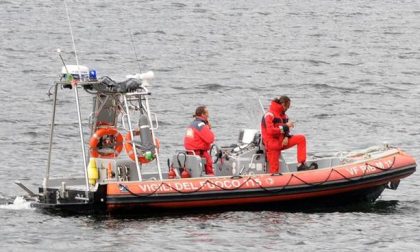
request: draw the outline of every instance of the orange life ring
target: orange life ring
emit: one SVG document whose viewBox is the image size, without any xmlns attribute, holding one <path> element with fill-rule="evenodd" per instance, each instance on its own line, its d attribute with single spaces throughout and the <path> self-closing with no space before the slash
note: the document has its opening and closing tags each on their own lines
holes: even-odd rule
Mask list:
<svg viewBox="0 0 420 252">
<path fill-rule="evenodd" d="M 116 128 L 112 127 L 108 127 L 104 128 L 101 128 L 96 131 L 92 136 L 90 139 L 90 153 L 91 157 L 98 158 L 116 158 L 122 150 L 123 148 L 123 139 L 122 135 L 118 132 Z M 113 152 L 109 153 L 104 153 L 98 150 L 98 144 L 100 143 L 102 138 L 106 136 L 110 136 L 113 137 L 112 143 L 110 144 L 113 148 Z"/>
<path fill-rule="evenodd" d="M 130 132 L 128 132 L 125 136 L 125 149 L 128 156 L 134 161 L 135 161 L 135 156 L 134 154 L 132 140 Z M 137 152 L 138 159 L 140 163 L 144 164 L 148 163 L 153 160 L 146 159 L 146 157 L 144 157 L 142 153 L 139 153 Z M 157 151 L 159 151 L 160 143 L 158 139 L 158 138 L 155 137 L 155 143 Z M 138 130 L 133 130 L 133 136 L 137 136 L 140 135 L 140 130 L 136 129 Z"/>
</svg>

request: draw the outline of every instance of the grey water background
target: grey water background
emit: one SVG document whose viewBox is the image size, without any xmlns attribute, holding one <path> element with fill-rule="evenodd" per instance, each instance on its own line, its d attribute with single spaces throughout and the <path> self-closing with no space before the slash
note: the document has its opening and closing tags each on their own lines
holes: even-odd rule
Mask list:
<svg viewBox="0 0 420 252">
<path fill-rule="evenodd" d="M 240 128 L 258 128 L 261 114 L 258 98 L 267 106 L 271 97 L 288 94 L 293 102 L 288 115 L 298 123 L 293 132 L 307 134 L 309 153 L 347 151 L 386 142 L 402 148 L 419 160 L 420 156 L 419 112 L 420 86 L 420 1 L 336 1 L 332 0 L 318 1 L 107 1 L 68 1 L 80 63 L 96 69 L 99 75 L 122 80 L 126 74 L 153 70 L 156 76 L 150 88 L 153 94 L 150 103 L 159 120 L 158 136 L 161 142 L 161 165 L 166 170 L 166 159 L 182 146 L 182 136 L 196 106 L 205 103 L 210 110 L 212 123 L 219 145 L 235 143 Z M 203 251 L 277 250 L 302 251 L 417 251 L 420 246 L 420 209 L 418 172 L 402 181 L 397 191 L 386 190 L 376 204 L 338 209 L 308 212 L 259 211 L 253 212 L 242 211 L 165 216 L 124 218 L 82 216 L 76 217 L 49 216 L 29 208 L 25 202 L 6 205 L 24 192 L 12 183 L 17 178 L 34 190 L 41 182 L 47 162 L 48 135 L 52 100 L 46 94 L 53 81 L 57 80 L 62 65 L 55 50 L 60 47 L 68 64 L 75 64 L 64 5 L 61 1 L 0 0 L 0 7 L 0 144 L 0 182 L 0 250 L 5 251 L 65 251 L 76 249 L 80 251 L 161 251 L 166 250 Z M 53 175 L 79 175 L 83 173 L 73 92 L 60 92 L 60 105 Z M 81 92 L 84 125 L 91 109 L 89 96 Z M 290 161 L 294 159 L 292 151 L 285 154 Z M 133 43 L 139 60 L 134 56 Z"/>
</svg>

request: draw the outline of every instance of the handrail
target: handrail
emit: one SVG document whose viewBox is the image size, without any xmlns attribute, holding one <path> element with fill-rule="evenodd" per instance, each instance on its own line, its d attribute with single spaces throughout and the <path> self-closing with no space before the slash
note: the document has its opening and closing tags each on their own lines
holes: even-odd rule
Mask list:
<svg viewBox="0 0 420 252">
<path fill-rule="evenodd" d="M 54 85 L 54 91 L 53 106 L 53 110 L 51 119 L 50 132 L 49 143 L 48 158 L 46 171 L 46 175 L 44 179 L 43 186 L 44 190 L 43 191 L 44 195 L 46 195 L 46 188 L 48 187 L 48 183 L 50 172 L 51 163 L 52 153 L 53 133 L 54 133 L 55 119 L 56 111 L 57 99 L 58 87 L 59 83 L 56 82 Z"/>
<path fill-rule="evenodd" d="M 154 150 L 156 157 L 156 162 L 158 170 L 158 172 L 160 180 L 164 180 L 163 179 L 162 173 L 160 165 L 159 155 L 156 143 L 156 139 L 153 127 L 150 125 L 151 132 L 152 134 L 152 138 L 154 146 Z M 151 114 L 149 104 L 148 99 L 149 98 L 145 97 L 146 109 L 148 117 L 149 123 L 152 124 L 151 118 Z M 144 88 L 147 93 L 149 91 L 145 88 Z"/>
<path fill-rule="evenodd" d="M 87 160 L 85 148 L 83 133 L 81 116 L 79 100 L 78 92 L 77 87 L 76 85 L 74 88 L 75 93 L 76 105 L 78 117 L 79 129 L 79 133 L 80 135 L 82 152 L 84 169 L 85 169 L 86 194 L 86 198 L 89 198 L 89 190 L 90 192 L 88 173 Z"/>
<path fill-rule="evenodd" d="M 127 120 L 129 128 L 129 132 L 131 136 L 133 148 L 133 152 L 134 154 L 136 167 L 139 181 L 142 181 L 142 176 L 139 164 L 139 160 L 137 154 L 137 149 L 135 145 L 133 130 L 129 113 L 129 109 L 128 104 L 127 97 L 124 93 L 123 95 L 124 103 L 126 110 L 126 112 Z"/>
</svg>

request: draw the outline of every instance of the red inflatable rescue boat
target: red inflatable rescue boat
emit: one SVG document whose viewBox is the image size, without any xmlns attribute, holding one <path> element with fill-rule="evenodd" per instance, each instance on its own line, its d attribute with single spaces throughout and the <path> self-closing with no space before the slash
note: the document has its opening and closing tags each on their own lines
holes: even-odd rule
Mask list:
<svg viewBox="0 0 420 252">
<path fill-rule="evenodd" d="M 33 206 L 44 210 L 73 213 L 146 213 L 183 211 L 199 208 L 218 210 L 255 208 L 266 209 L 273 207 L 303 209 L 314 206 L 332 207 L 357 202 L 374 202 L 386 188 L 396 189 L 400 181 L 416 171 L 416 161 L 409 155 L 398 148 L 386 145 L 374 146 L 363 150 L 313 157 L 306 163 L 315 165 L 317 169 L 298 172 L 296 163 L 288 163 L 281 159 L 282 174 L 268 174 L 264 147 L 261 143 L 261 136 L 258 130 L 241 130 L 238 143 L 231 146 L 221 147 L 214 146 L 212 153 L 215 176 L 207 176 L 204 169 L 205 161 L 200 156 L 182 151 L 175 153 L 169 161 L 168 169 L 161 169 L 159 154 L 162 149 L 155 135 L 158 125 L 156 117 L 152 117 L 148 99 L 151 94 L 147 88 L 147 82 L 153 77 L 153 73 L 135 75 L 123 82 L 116 82 L 107 77 L 97 79 L 81 78 L 75 86 L 64 80 L 56 82 L 54 86 L 54 98 L 48 161 L 44 180 L 36 194 L 21 183 L 16 183 L 29 193 Z M 82 160 L 86 160 L 81 166 L 84 170 L 84 177 L 50 178 L 55 121 L 55 113 L 59 108 L 57 101 L 57 91 L 76 88 L 75 97 L 76 108 L 79 109 L 78 89 L 83 89 L 93 96 L 93 110 L 91 114 L 89 129 L 90 134 L 89 149 L 81 136 Z M 75 130 L 83 137 L 83 125 L 80 120 Z M 182 178 L 182 173 L 188 173 L 191 178 Z"/>
</svg>

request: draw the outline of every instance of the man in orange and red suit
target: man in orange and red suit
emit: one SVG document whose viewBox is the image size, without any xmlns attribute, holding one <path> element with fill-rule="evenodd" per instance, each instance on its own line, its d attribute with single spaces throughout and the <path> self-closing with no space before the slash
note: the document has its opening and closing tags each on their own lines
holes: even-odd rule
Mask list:
<svg viewBox="0 0 420 252">
<path fill-rule="evenodd" d="M 306 139 L 304 135 L 290 135 L 290 129 L 294 127 L 294 123 L 288 119 L 288 117 L 285 112 L 289 109 L 291 102 L 290 98 L 286 96 L 280 96 L 272 101 L 269 109 L 262 118 L 261 127 L 262 138 L 265 146 L 268 164 L 269 164 L 269 173 L 279 173 L 281 170 L 279 166 L 279 159 L 281 155 L 281 150 L 287 149 L 297 145 L 297 160 L 300 165 L 298 166 L 298 170 L 304 170 L 308 168 L 305 166 L 306 156 Z"/>
<path fill-rule="evenodd" d="M 194 151 L 195 154 L 200 156 L 206 159 L 205 171 L 207 175 L 214 175 L 212 163 L 212 159 L 209 152 L 211 146 L 215 139 L 214 133 L 211 130 L 211 126 L 208 120 L 209 116 L 208 110 L 206 106 L 197 107 L 194 115 L 195 119 L 188 127 L 184 139 L 184 146 L 187 151 Z"/>
</svg>

